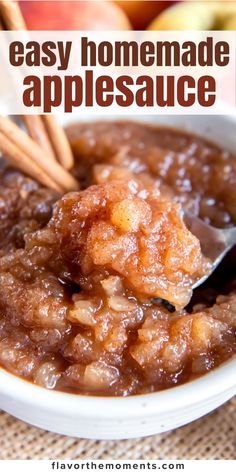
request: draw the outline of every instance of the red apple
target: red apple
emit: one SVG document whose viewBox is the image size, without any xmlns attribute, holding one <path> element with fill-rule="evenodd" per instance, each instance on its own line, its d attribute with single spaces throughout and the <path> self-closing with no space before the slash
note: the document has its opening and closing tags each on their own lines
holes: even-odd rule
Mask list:
<svg viewBox="0 0 236 472">
<path fill-rule="evenodd" d="M 166 8 L 175 2 L 174 1 L 142 0 L 128 0 L 130 1 L 122 0 L 116 0 L 117 4 L 122 7 L 122 8 L 129 18 L 133 25 L 135 29 L 140 30 L 145 29 L 150 22 L 161 12 Z"/>
<path fill-rule="evenodd" d="M 131 29 L 130 23 L 125 13 L 119 6 L 112 2 L 108 1 L 24 1 L 20 1 L 20 6 L 28 29 L 31 30 L 126 30 Z"/>
</svg>

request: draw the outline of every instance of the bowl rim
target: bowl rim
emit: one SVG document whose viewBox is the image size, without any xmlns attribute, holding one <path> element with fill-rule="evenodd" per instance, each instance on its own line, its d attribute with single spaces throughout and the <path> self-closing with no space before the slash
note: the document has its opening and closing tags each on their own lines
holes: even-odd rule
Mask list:
<svg viewBox="0 0 236 472">
<path fill-rule="evenodd" d="M 232 396 L 236 389 L 236 354 L 213 370 L 197 378 L 180 385 L 174 386 L 164 390 L 149 393 L 133 395 L 124 397 L 115 397 L 80 394 L 47 389 L 15 375 L 0 366 L 0 396 L 2 395 L 9 400 L 26 404 L 30 407 L 41 407 L 48 411 L 59 412 L 65 415 L 73 415 L 81 417 L 111 419 L 120 419 L 121 417 L 132 418 L 144 415 L 162 414 L 167 412 L 171 413 L 181 408 L 187 408 L 205 402 L 209 401 L 227 391 L 232 391 Z M 220 115 L 225 119 L 230 121 L 236 123 L 236 113 L 229 115 Z M 149 115 L 144 117 L 143 123 L 149 123 L 153 124 L 156 117 Z M 195 115 L 174 115 L 175 119 L 181 118 L 182 121 L 186 121 L 188 117 L 197 116 Z M 142 117 L 130 117 L 127 118 L 131 121 L 142 122 Z M 73 115 L 69 118 L 70 125 L 79 118 Z M 123 120 L 120 115 L 115 117 L 104 117 L 106 120 L 110 119 Z M 102 120 L 104 118 L 90 115 L 88 119 Z M 170 123 L 170 127 L 178 127 L 177 121 L 175 124 Z M 87 117 L 82 121 L 87 121 Z M 163 126 L 168 126 L 165 122 Z"/>
<path fill-rule="evenodd" d="M 55 390 L 49 390 L 17 376 L 1 368 L 0 369 L 0 393 L 15 401 L 19 401 L 22 403 L 27 403 L 29 407 L 36 407 L 40 405 L 45 405 L 47 410 L 54 411 L 60 410 L 64 414 L 98 418 L 121 418 L 121 412 L 123 417 L 138 417 L 137 411 L 145 413 L 145 415 L 151 415 L 166 412 L 170 413 L 180 408 L 188 408 L 203 402 L 209 401 L 223 393 L 236 387 L 236 354 L 234 356 L 214 370 L 185 383 L 160 391 L 123 397 L 115 397 L 90 395 L 66 392 Z"/>
</svg>

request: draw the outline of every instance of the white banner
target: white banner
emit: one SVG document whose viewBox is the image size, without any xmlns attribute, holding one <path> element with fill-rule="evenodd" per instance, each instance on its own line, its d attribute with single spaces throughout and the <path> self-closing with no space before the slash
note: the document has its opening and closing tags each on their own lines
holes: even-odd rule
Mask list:
<svg viewBox="0 0 236 472">
<path fill-rule="evenodd" d="M 7 112 L 11 114 L 73 113 L 77 114 L 91 112 L 95 115 L 114 115 L 160 114 L 228 114 L 235 111 L 235 85 L 236 31 L 148 31 L 138 32 L 132 31 L 78 32 L 74 31 L 14 32 L 0 31 L 0 62 L 1 66 L 0 87 L 1 113 Z"/>
</svg>

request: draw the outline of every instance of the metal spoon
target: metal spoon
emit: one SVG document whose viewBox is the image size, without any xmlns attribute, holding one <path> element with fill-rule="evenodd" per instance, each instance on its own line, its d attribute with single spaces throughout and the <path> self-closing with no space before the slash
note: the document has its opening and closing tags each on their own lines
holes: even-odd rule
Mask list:
<svg viewBox="0 0 236 472">
<path fill-rule="evenodd" d="M 200 242 L 203 255 L 207 257 L 212 263 L 211 272 L 207 274 L 195 282 L 192 288 L 195 288 L 202 284 L 214 271 L 220 263 L 224 257 L 235 244 L 236 246 L 236 227 L 225 229 L 219 229 L 209 225 L 204 222 L 200 219 L 185 212 L 184 215 L 184 220 L 186 225 L 191 232 L 198 238 Z"/>
</svg>

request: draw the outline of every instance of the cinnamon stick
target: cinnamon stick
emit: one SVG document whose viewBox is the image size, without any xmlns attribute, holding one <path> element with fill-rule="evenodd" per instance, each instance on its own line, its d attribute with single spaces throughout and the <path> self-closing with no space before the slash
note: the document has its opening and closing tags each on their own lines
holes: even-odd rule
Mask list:
<svg viewBox="0 0 236 472">
<path fill-rule="evenodd" d="M 4 21 L 7 30 L 16 31 L 26 30 L 27 28 L 22 14 L 19 6 L 17 2 L 13 0 L 0 0 L 0 12 Z"/>
<path fill-rule="evenodd" d="M 78 183 L 70 173 L 66 170 L 56 161 L 55 162 L 48 159 L 47 155 L 43 154 L 42 150 L 39 145 L 35 142 L 11 120 L 8 117 L 0 116 L 0 131 L 14 144 L 43 170 L 53 180 L 62 188 L 67 191 L 75 190 L 78 189 Z"/>
<path fill-rule="evenodd" d="M 44 123 L 39 115 L 22 115 L 22 118 L 24 122 L 28 132 L 31 138 L 35 141 L 44 149 L 47 154 L 49 158 L 55 161 L 56 157 L 51 143 L 48 135 L 45 129 Z"/>
<path fill-rule="evenodd" d="M 33 161 L 15 144 L 11 140 L 6 137 L 4 133 L 0 131 L 0 148 L 3 154 L 7 156 L 7 158 L 11 164 L 22 171 L 35 179 L 43 185 L 52 189 L 59 192 L 62 192 L 62 188 L 45 172 Z"/>
<path fill-rule="evenodd" d="M 52 115 L 45 115 L 45 117 L 37 115 L 24 115 L 22 118 L 31 138 L 41 146 L 52 161 L 58 160 L 64 168 L 68 170 L 72 168 L 74 162 L 73 155 L 64 130 L 58 125 L 55 119 Z M 27 28 L 18 3 L 13 0 L 0 0 L 0 13 L 4 21 L 6 28 L 10 30 L 26 30 Z"/>
<path fill-rule="evenodd" d="M 47 134 L 43 123 L 39 115 L 23 115 L 22 118 L 24 122 L 29 134 L 42 148 L 47 153 L 49 158 L 53 160 L 57 160 L 56 159 L 53 148 L 49 138 Z M 27 28 L 22 14 L 18 3 L 12 0 L 0 0 L 0 14 L 3 19 L 5 26 L 7 30 L 16 31 L 26 30 Z"/>
<path fill-rule="evenodd" d="M 73 167 L 74 161 L 72 151 L 64 130 L 61 126 L 59 126 L 54 116 L 50 115 L 42 115 L 42 119 L 44 123 L 54 149 L 56 155 L 58 160 L 64 168 L 69 170 Z"/>
</svg>

